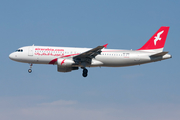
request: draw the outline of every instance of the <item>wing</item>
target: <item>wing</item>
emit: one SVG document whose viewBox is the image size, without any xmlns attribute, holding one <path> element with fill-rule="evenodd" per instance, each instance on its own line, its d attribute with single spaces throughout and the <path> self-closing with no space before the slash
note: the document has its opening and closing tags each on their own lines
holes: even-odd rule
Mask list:
<svg viewBox="0 0 180 120">
<path fill-rule="evenodd" d="M 106 44 L 102 46 L 99 46 L 90 50 L 85 52 L 73 57 L 73 59 L 75 62 L 75 63 L 79 64 L 80 61 L 81 63 L 84 62 L 90 63 L 92 59 L 93 58 L 99 54 L 101 53 L 101 49 L 106 48 L 107 48 L 107 45 L 109 44 Z"/>
</svg>

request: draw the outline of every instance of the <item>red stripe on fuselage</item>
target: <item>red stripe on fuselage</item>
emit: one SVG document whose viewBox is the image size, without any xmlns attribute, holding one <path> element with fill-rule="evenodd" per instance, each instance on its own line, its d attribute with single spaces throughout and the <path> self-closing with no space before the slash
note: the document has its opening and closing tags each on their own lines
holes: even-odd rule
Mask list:
<svg viewBox="0 0 180 120">
<path fill-rule="evenodd" d="M 66 55 L 59 57 L 60 58 L 73 56 L 78 55 L 80 54 L 78 53 L 79 54 L 74 54 Z M 51 64 L 55 64 L 55 61 L 56 63 L 58 58 L 55 58 L 55 59 L 52 60 L 48 63 Z M 63 59 L 63 61 L 64 61 L 64 60 Z M 61 65 L 62 65 L 62 64 L 61 63 Z"/>
<path fill-rule="evenodd" d="M 52 60 L 48 63 L 51 64 L 55 64 L 56 61 L 57 63 L 57 58 L 56 58 Z"/>
</svg>

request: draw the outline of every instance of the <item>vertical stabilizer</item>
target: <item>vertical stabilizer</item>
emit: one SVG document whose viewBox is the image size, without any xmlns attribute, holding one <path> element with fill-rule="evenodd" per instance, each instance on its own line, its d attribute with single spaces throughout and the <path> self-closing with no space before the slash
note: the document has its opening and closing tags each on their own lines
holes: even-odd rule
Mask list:
<svg viewBox="0 0 180 120">
<path fill-rule="evenodd" d="M 137 50 L 150 50 L 159 51 L 163 51 L 163 50 L 165 43 L 168 32 L 169 31 L 169 27 L 163 26 L 146 42 L 146 44 L 139 49 Z"/>
</svg>

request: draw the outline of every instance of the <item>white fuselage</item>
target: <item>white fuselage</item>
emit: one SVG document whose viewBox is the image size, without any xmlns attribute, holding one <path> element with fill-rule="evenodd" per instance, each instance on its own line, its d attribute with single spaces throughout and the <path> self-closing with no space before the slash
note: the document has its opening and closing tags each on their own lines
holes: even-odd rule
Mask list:
<svg viewBox="0 0 180 120">
<path fill-rule="evenodd" d="M 60 47 L 40 46 L 25 46 L 27 47 L 22 47 L 17 50 L 17 51 L 10 54 L 9 56 L 12 60 L 25 63 L 40 64 L 57 64 L 57 60 L 58 58 L 69 59 L 73 59 L 74 56 L 78 55 L 87 51 L 91 49 L 92 48 L 85 48 L 65 47 Z M 149 51 L 127 50 L 107 49 L 102 49 L 102 52 L 92 59 L 91 64 L 87 64 L 86 67 L 95 67 L 99 66 L 106 67 L 119 67 L 137 65 L 152 62 L 158 61 L 166 59 L 171 58 L 171 55 L 167 54 L 163 56 L 159 57 L 149 57 L 152 55 L 158 53 L 154 51 Z M 78 65 L 72 65 L 72 67 L 82 67 L 82 65 L 80 64 Z"/>
</svg>

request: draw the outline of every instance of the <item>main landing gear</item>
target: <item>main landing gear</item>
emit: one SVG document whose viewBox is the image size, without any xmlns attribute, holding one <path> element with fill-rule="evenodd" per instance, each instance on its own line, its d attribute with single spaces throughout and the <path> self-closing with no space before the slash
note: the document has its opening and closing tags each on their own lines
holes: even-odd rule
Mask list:
<svg viewBox="0 0 180 120">
<path fill-rule="evenodd" d="M 83 75 L 82 73 L 83 77 L 87 77 L 88 71 L 86 68 L 83 68 Z"/>
<path fill-rule="evenodd" d="M 30 74 L 32 72 L 32 68 L 31 70 L 33 64 L 31 62 L 30 66 L 30 70 L 29 68 L 28 71 Z"/>
</svg>

